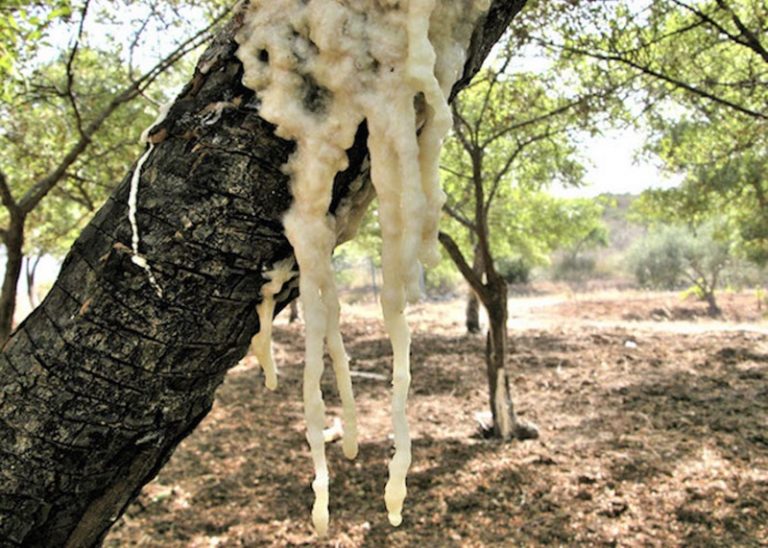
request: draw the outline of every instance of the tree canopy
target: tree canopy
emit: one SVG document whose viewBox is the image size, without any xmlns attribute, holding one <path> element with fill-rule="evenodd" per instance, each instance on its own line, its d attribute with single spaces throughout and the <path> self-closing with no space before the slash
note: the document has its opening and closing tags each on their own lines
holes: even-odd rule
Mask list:
<svg viewBox="0 0 768 548">
<path fill-rule="evenodd" d="M 768 50 L 764 39 L 768 25 L 768 4 L 752 0 L 664 0 L 651 2 L 576 3 L 576 10 L 566 10 L 563 3 L 540 3 L 535 7 L 558 20 L 557 31 L 530 38 L 558 56 L 559 66 L 578 75 L 582 85 L 594 90 L 618 85 L 631 101 L 623 119 L 640 123 L 649 136 L 644 152 L 648 158 L 655 159 L 664 170 L 681 178 L 682 182 L 675 190 L 649 190 L 643 198 L 643 211 L 658 219 L 683 219 L 696 224 L 715 214 L 726 218 L 729 238 L 734 241 L 736 250 L 756 262 L 765 263 L 768 258 L 768 222 L 765 169 L 768 158 Z"/>
</svg>

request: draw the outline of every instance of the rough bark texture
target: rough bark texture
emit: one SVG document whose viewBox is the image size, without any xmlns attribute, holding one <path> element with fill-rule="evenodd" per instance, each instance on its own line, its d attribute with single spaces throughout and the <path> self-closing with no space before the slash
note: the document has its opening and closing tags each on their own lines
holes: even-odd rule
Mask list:
<svg viewBox="0 0 768 548">
<path fill-rule="evenodd" d="M 142 248 L 164 293 L 158 298 L 143 270 L 131 262 L 128 212 L 129 174 L 74 245 L 50 294 L 7 342 L 0 361 L 0 544 L 34 546 L 96 546 L 145 483 L 154 477 L 180 442 L 211 409 L 214 393 L 229 368 L 245 355 L 251 338 L 257 331 L 262 269 L 293 252 L 282 234 L 281 217 L 291 202 L 287 178 L 280 170 L 295 146 L 273 135 L 273 127 L 258 116 L 258 100 L 240 84 L 242 70 L 232 37 L 239 24 L 237 16 L 199 61 L 193 80 L 179 96 L 165 120 L 153 133 L 154 150 L 142 169 L 138 216 Z M 481 22 L 471 44 L 467 79 L 526 0 L 495 1 L 489 18 Z M 361 170 L 366 153 L 366 126 L 361 126 L 355 145 L 349 152 L 350 168 L 336 177 L 332 212 L 349 193 L 366 191 Z M 296 293 L 290 287 L 277 296 L 279 311 Z"/>
</svg>

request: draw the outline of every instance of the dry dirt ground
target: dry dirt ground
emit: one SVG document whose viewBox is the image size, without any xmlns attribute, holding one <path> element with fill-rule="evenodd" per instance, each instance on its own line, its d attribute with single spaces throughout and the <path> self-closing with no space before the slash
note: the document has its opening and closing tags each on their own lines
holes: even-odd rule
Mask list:
<svg viewBox="0 0 768 548">
<path fill-rule="evenodd" d="M 331 477 L 331 537 L 319 543 L 310 526 L 312 468 L 306 444 L 300 398 L 302 327 L 277 320 L 274 351 L 282 370 L 277 392 L 266 391 L 259 367 L 250 356 L 233 369 L 220 389 L 213 412 L 179 448 L 159 477 L 148 486 L 107 538 L 106 546 L 399 546 L 634 545 L 747 546 L 768 545 L 768 334 L 748 295 L 725 304 L 727 322 L 711 322 L 697 313 L 684 315 L 686 329 L 677 329 L 675 307 L 698 309 L 699 304 L 681 303 L 670 295 L 651 298 L 588 297 L 512 302 L 510 365 L 520 414 L 541 426 L 540 440 L 504 443 L 476 438 L 475 413 L 486 409 L 486 388 L 482 363 L 483 338 L 462 334 L 460 302 L 421 306 L 413 311 L 413 377 L 409 411 L 413 440 L 413 459 L 403 524 L 395 529 L 388 524 L 382 498 L 391 446 L 388 410 L 390 349 L 373 306 L 355 306 L 342 325 L 352 360 L 361 434 L 360 454 L 355 462 L 345 461 L 338 443 L 328 446 Z M 328 371 L 323 384 L 331 417 L 340 414 L 333 380 Z"/>
</svg>

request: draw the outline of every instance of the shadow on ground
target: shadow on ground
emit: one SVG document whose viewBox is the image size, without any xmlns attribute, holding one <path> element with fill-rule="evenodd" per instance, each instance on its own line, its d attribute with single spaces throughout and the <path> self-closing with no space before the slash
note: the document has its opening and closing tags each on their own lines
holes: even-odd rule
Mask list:
<svg viewBox="0 0 768 548">
<path fill-rule="evenodd" d="M 413 460 L 403 526 L 388 526 L 382 498 L 391 448 L 389 418 L 389 347 L 379 322 L 359 318 L 343 326 L 354 370 L 369 375 L 354 378 L 360 416 L 361 452 L 355 462 L 345 460 L 337 443 L 328 447 L 331 472 L 331 535 L 321 546 L 473 546 L 532 544 L 756 545 L 768 542 L 768 382 L 768 337 L 745 333 L 678 335 L 584 328 L 512 334 L 516 349 L 510 360 L 519 409 L 543 428 L 541 440 L 505 444 L 473 438 L 475 411 L 486 409 L 482 338 L 433 330 L 441 318 L 429 318 L 416 327 L 413 347 L 414 371 L 409 413 L 414 439 Z M 300 325 L 276 328 L 274 349 L 281 367 L 280 386 L 274 394 L 263 389 L 263 376 L 251 357 L 234 369 L 220 389 L 214 410 L 193 435 L 183 443 L 159 477 L 147 487 L 107 539 L 107 546 L 272 546 L 316 544 L 309 522 L 312 470 L 306 446 L 300 396 L 302 338 Z M 331 416 L 339 411 L 330 374 L 323 379 Z"/>
</svg>

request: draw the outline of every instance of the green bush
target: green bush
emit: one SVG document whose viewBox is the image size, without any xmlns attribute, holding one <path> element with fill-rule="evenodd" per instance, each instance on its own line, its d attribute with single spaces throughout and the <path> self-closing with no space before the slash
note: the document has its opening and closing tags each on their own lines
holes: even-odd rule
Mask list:
<svg viewBox="0 0 768 548">
<path fill-rule="evenodd" d="M 714 316 L 721 313 L 716 301 L 715 292 L 724 281 L 724 270 L 733 263 L 728 235 L 715 221 L 702 224 L 694 229 L 676 226 L 662 226 L 652 231 L 632 248 L 629 257 L 630 265 L 638 283 L 644 287 L 658 289 L 675 289 L 680 287 L 683 282 L 690 287 L 689 292 L 708 302 L 710 314 Z"/>
<path fill-rule="evenodd" d="M 664 227 L 653 231 L 637 242 L 630 248 L 627 259 L 630 272 L 634 275 L 637 282 L 642 288 L 665 290 L 674 290 L 679 289 L 685 285 L 683 277 L 687 266 L 686 251 L 693 245 L 691 234 L 685 229 L 678 227 Z"/>
<path fill-rule="evenodd" d="M 581 282 L 594 277 L 596 266 L 596 261 L 592 256 L 567 254 L 557 261 L 554 267 L 553 278 L 557 281 Z"/>
<path fill-rule="evenodd" d="M 497 270 L 509 284 L 526 284 L 530 282 L 532 266 L 524 259 L 519 257 L 501 258 L 496 263 Z"/>
</svg>

